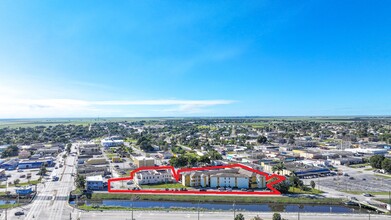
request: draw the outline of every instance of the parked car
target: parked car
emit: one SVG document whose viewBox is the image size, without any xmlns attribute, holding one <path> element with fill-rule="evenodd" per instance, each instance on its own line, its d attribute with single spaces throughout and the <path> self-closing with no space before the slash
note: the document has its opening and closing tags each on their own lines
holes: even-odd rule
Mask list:
<svg viewBox="0 0 391 220">
<path fill-rule="evenodd" d="M 19 216 L 24 215 L 24 212 L 22 211 L 17 211 L 16 213 L 15 211 L 15 216 Z"/>
<path fill-rule="evenodd" d="M 199 189 L 199 191 L 208 191 L 205 189 Z"/>
<path fill-rule="evenodd" d="M 27 176 L 23 174 L 24 175 L 20 175 L 20 178 L 25 178 Z"/>
<path fill-rule="evenodd" d="M 363 196 L 368 197 L 373 197 L 373 195 L 368 193 L 363 193 Z"/>
</svg>

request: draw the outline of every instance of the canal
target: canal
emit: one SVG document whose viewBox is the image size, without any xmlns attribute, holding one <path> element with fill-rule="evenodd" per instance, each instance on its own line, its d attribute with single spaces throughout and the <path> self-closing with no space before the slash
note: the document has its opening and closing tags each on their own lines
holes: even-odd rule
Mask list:
<svg viewBox="0 0 391 220">
<path fill-rule="evenodd" d="M 104 206 L 131 207 L 133 202 L 133 208 L 162 208 L 166 209 L 175 208 L 195 208 L 199 207 L 200 209 L 213 210 L 231 211 L 234 207 L 238 211 L 265 212 L 295 212 L 328 213 L 367 213 L 367 209 L 360 208 L 356 206 L 328 205 L 321 205 L 303 204 L 299 205 L 293 204 L 246 204 L 236 203 L 235 205 L 231 203 L 203 203 L 183 202 L 161 201 L 141 201 L 119 200 L 102 200 L 94 201 L 89 200 L 80 202 L 79 200 L 79 205 L 84 204 L 90 206 L 96 206 L 94 205 Z M 76 203 L 72 200 L 69 204 L 73 205 Z"/>
</svg>

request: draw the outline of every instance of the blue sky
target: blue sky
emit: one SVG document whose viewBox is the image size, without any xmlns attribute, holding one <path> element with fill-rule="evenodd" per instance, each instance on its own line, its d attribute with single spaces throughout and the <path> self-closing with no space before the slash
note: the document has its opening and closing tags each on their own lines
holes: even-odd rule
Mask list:
<svg viewBox="0 0 391 220">
<path fill-rule="evenodd" d="M 91 117 L 118 116 L 125 117 L 166 116 L 291 116 L 314 115 L 389 115 L 391 111 L 391 30 L 390 1 L 223 1 L 105 1 L 31 1 L 3 0 L 0 5 L 0 118 L 47 117 Z"/>
</svg>

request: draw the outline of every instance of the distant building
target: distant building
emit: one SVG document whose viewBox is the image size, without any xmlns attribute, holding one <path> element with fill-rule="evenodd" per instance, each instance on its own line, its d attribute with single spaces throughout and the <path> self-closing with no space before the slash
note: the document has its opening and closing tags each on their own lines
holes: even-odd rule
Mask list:
<svg viewBox="0 0 391 220">
<path fill-rule="evenodd" d="M 107 164 L 108 162 L 105 158 L 101 157 L 99 158 L 91 158 L 86 160 L 85 163 L 91 165 L 98 165 Z"/>
<path fill-rule="evenodd" d="M 286 168 L 281 171 L 275 171 L 275 173 L 279 173 L 281 175 L 289 175 L 294 174 L 299 177 L 311 176 L 315 175 L 324 175 L 330 173 L 330 171 L 328 168 L 311 165 L 307 164 L 303 164 L 298 162 L 287 162 L 284 164 Z M 273 166 L 277 164 L 277 162 L 273 162 L 269 163 L 262 163 L 263 171 L 271 173 L 273 173 Z"/>
<path fill-rule="evenodd" d="M 18 194 L 20 196 L 26 196 L 32 194 L 30 193 L 34 193 L 33 192 L 32 186 L 24 186 L 20 187 L 17 187 L 15 190 L 16 194 Z"/>
<path fill-rule="evenodd" d="M 0 169 L 0 179 L 2 179 L 6 177 L 5 169 Z"/>
<path fill-rule="evenodd" d="M 7 146 L 11 146 L 9 145 L 1 145 L 0 148 L 0 153 L 4 151 L 9 147 Z"/>
<path fill-rule="evenodd" d="M 124 144 L 124 140 L 119 139 L 115 137 L 108 137 L 110 138 L 106 138 L 102 140 L 101 141 L 101 145 L 106 148 L 114 147 L 119 146 Z"/>
<path fill-rule="evenodd" d="M 54 166 L 54 163 L 53 158 L 44 158 L 46 159 L 32 160 L 21 160 L 18 165 L 18 169 L 28 169 L 39 168 L 45 165 L 49 167 Z"/>
<path fill-rule="evenodd" d="M 102 190 L 104 189 L 104 185 L 102 176 L 101 175 L 98 175 L 94 176 L 87 176 L 86 179 L 86 189 L 89 190 Z"/>
<path fill-rule="evenodd" d="M 363 154 L 366 155 L 384 155 L 388 153 L 388 149 L 382 148 L 352 148 L 350 149 L 345 149 L 345 151 L 349 151 L 355 153 Z"/>
<path fill-rule="evenodd" d="M 331 160 L 331 163 L 335 165 L 346 165 L 359 164 L 364 162 L 363 159 L 364 158 L 358 157 L 347 157 L 345 158 L 338 158 Z"/>
<path fill-rule="evenodd" d="M 1 168 L 5 169 L 6 170 L 13 170 L 17 168 L 19 163 L 19 159 L 14 158 L 16 159 L 11 159 L 7 161 L 2 164 L 1 163 Z"/>
<path fill-rule="evenodd" d="M 43 156 L 56 156 L 59 152 L 63 151 L 58 147 L 53 147 L 51 148 L 42 148 L 37 150 L 36 153 L 37 154 L 39 154 Z"/>
<path fill-rule="evenodd" d="M 139 168 L 139 167 L 143 167 L 154 166 L 155 164 L 154 158 L 150 157 L 136 157 L 135 156 L 134 161 L 135 166 Z"/>
<path fill-rule="evenodd" d="M 238 168 L 233 168 L 231 169 L 226 169 L 212 170 L 200 171 L 186 172 L 182 174 L 182 178 L 181 180 L 183 185 L 193 187 L 209 187 L 216 188 L 220 187 L 243 188 L 247 189 L 250 188 L 266 188 L 265 176 L 257 174 L 253 172 Z"/>
<path fill-rule="evenodd" d="M 164 159 L 169 159 L 173 157 L 173 154 L 170 152 L 166 151 L 164 152 L 160 152 L 158 153 L 159 157 L 160 157 Z"/>
<path fill-rule="evenodd" d="M 98 144 L 90 143 L 88 144 L 83 144 L 79 149 L 79 154 L 82 155 L 101 155 L 102 153 L 101 148 Z"/>
<path fill-rule="evenodd" d="M 110 173 L 108 165 L 92 165 L 84 164 L 82 165 L 78 165 L 77 169 L 78 175 L 85 176 L 91 176 L 100 175 L 104 176 Z"/>
<path fill-rule="evenodd" d="M 20 159 L 26 159 L 30 157 L 31 155 L 31 153 L 30 152 L 26 150 L 23 150 L 19 152 L 18 157 Z"/>
<path fill-rule="evenodd" d="M 113 163 L 118 163 L 122 162 L 122 158 L 120 157 L 113 157 L 112 160 Z"/>
</svg>

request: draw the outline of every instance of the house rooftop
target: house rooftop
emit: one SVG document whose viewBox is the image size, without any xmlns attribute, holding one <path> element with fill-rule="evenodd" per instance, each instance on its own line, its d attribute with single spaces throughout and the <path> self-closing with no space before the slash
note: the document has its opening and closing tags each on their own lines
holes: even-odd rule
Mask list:
<svg viewBox="0 0 391 220">
<path fill-rule="evenodd" d="M 88 176 L 86 177 L 86 181 L 95 181 L 96 182 L 103 181 L 103 177 L 100 175 L 96 175 L 98 176 Z"/>
</svg>

